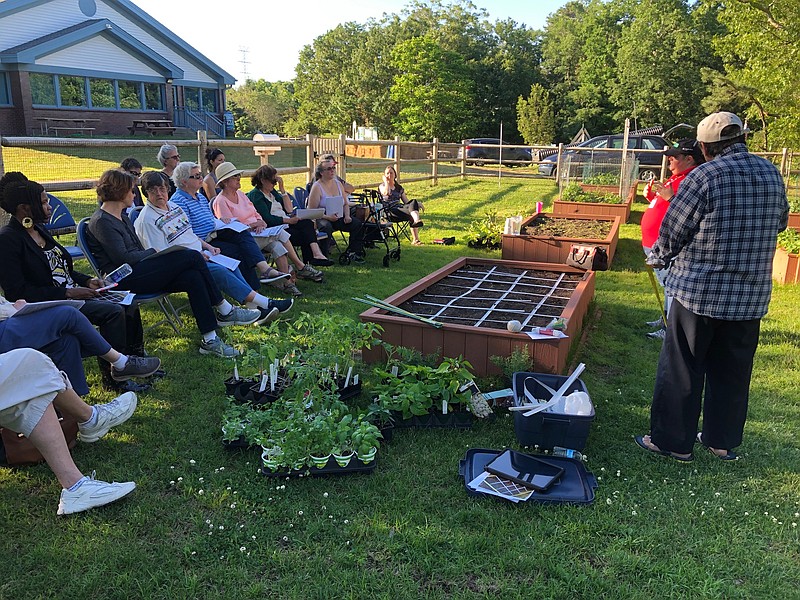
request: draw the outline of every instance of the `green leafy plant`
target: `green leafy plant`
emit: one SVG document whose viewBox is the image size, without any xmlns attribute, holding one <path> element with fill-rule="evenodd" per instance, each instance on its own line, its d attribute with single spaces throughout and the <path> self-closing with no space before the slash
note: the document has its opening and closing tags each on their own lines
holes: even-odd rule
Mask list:
<svg viewBox="0 0 800 600">
<path fill-rule="evenodd" d="M 501 247 L 504 218 L 499 216 L 496 212 L 485 212 L 483 218 L 472 221 L 468 226 L 467 231 L 467 242 L 468 246 L 473 248 L 496 249 Z"/>
<path fill-rule="evenodd" d="M 789 199 L 789 208 L 790 212 L 795 213 L 800 213 L 800 195 L 795 195 Z"/>
<path fill-rule="evenodd" d="M 592 175 L 583 179 L 583 183 L 587 185 L 619 185 L 619 176 L 617 173 L 601 172 Z"/>
<path fill-rule="evenodd" d="M 567 202 L 597 203 L 620 204 L 624 201 L 619 195 L 611 193 L 591 192 L 586 191 L 577 183 L 573 183 L 564 187 L 561 194 L 561 200 Z"/>
<path fill-rule="evenodd" d="M 358 456 L 367 454 L 377 447 L 382 436 L 378 427 L 365 418 L 360 417 L 351 431 L 351 446 Z"/>
<path fill-rule="evenodd" d="M 794 229 L 788 228 L 777 235 L 778 246 L 782 248 L 787 252 L 791 254 L 800 254 L 800 233 Z"/>
<path fill-rule="evenodd" d="M 512 352 L 509 356 L 490 356 L 490 361 L 495 365 L 502 370 L 504 376 L 508 382 L 511 382 L 514 373 L 519 372 L 529 372 L 533 371 L 533 359 L 527 346 L 519 348 L 514 348 Z"/>
</svg>

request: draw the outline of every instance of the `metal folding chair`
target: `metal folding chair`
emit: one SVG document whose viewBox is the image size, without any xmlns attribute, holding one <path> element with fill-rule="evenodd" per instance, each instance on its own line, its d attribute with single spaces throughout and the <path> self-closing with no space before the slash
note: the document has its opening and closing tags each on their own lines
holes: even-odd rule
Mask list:
<svg viewBox="0 0 800 600">
<path fill-rule="evenodd" d="M 165 318 L 159 321 L 155 324 L 147 328 L 148 331 L 157 326 L 165 323 L 171 326 L 177 335 L 180 332 L 178 328 L 182 323 L 179 315 L 169 299 L 168 293 L 154 294 L 147 294 L 135 293 L 135 301 L 138 305 L 152 303 L 156 303 L 164 314 Z M 81 220 L 77 225 L 76 231 L 77 243 L 94 271 L 98 277 L 102 278 L 103 276 L 98 267 L 96 258 L 90 251 L 86 238 L 86 233 L 89 219 L 88 217 Z"/>
</svg>

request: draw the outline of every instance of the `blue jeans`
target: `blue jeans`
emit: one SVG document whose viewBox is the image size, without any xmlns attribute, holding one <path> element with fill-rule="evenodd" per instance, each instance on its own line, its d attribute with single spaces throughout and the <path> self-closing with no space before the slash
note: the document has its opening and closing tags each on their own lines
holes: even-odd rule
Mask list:
<svg viewBox="0 0 800 600">
<path fill-rule="evenodd" d="M 209 261 L 207 265 L 213 279 L 221 291 L 235 299 L 238 303 L 243 303 L 248 295 L 254 291 L 246 281 L 239 268 L 233 271 L 216 263 Z"/>
</svg>

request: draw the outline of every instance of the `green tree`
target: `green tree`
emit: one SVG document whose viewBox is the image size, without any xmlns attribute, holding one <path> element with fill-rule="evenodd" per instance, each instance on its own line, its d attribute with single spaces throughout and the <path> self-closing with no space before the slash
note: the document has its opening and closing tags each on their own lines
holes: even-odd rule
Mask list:
<svg viewBox="0 0 800 600">
<path fill-rule="evenodd" d="M 464 59 L 456 52 L 444 50 L 437 42 L 427 36 L 403 41 L 392 50 L 392 58 L 399 72 L 390 90 L 391 98 L 401 107 L 393 123 L 398 133 L 412 140 L 429 140 L 436 136 L 444 141 L 457 141 L 467 136 L 474 126 L 474 103 L 472 82 L 468 78 Z"/>
<path fill-rule="evenodd" d="M 228 107 L 234 115 L 235 132 L 237 137 L 250 137 L 258 131 L 286 135 L 286 123 L 293 118 L 296 112 L 296 103 L 294 99 L 294 88 L 291 82 L 278 82 L 272 83 L 261 79 L 257 81 L 248 80 L 242 85 L 228 92 Z"/>
<path fill-rule="evenodd" d="M 535 84 L 531 86 L 529 97 L 526 99 L 520 96 L 516 106 L 518 128 L 525 142 L 534 145 L 550 144 L 555 138 L 555 115 L 549 92 L 540 84 Z"/>
</svg>

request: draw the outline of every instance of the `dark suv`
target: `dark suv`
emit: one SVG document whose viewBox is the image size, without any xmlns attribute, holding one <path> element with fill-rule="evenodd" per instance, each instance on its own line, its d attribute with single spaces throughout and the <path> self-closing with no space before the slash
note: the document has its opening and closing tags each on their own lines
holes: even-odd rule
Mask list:
<svg viewBox="0 0 800 600">
<path fill-rule="evenodd" d="M 617 134 L 594 137 L 575 146 L 565 147 L 563 157 L 569 156 L 573 164 L 594 160 L 601 160 L 605 158 L 620 160 L 621 154 L 616 152 L 603 152 L 603 148 L 623 148 L 623 134 Z M 651 173 L 657 178 L 660 174 L 663 155 L 655 152 L 635 152 L 635 157 L 639 164 L 639 179 L 649 179 Z M 672 145 L 662 136 L 631 134 L 628 140 L 629 149 L 663 150 L 664 146 Z M 557 153 L 543 159 L 538 168 L 538 173 L 549 176 L 554 176 L 557 160 Z"/>
<path fill-rule="evenodd" d="M 487 163 L 498 163 L 500 160 L 500 148 L 501 140 L 498 138 L 474 138 L 465 140 L 466 146 L 466 159 L 467 164 L 473 164 L 476 166 L 481 166 Z M 507 161 L 524 161 L 530 163 L 532 159 L 530 150 L 526 148 L 512 147 L 507 147 L 508 142 L 502 140 L 502 158 L 504 163 Z M 457 159 L 461 160 L 463 155 L 462 147 L 458 149 Z M 521 164 L 519 162 L 510 164 Z"/>
</svg>

